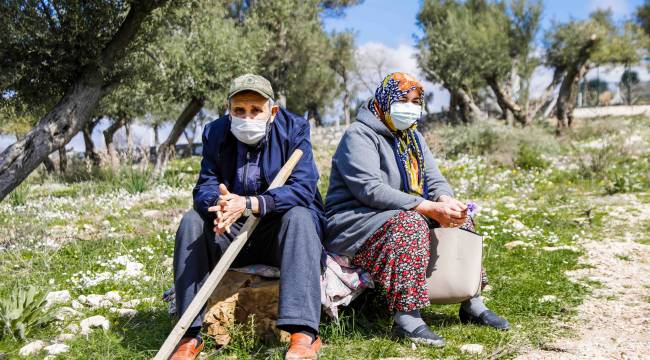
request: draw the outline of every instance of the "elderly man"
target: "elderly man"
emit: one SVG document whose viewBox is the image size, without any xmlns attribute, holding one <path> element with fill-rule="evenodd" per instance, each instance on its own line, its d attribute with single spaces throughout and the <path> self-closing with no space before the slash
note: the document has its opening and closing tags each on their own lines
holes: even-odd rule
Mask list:
<svg viewBox="0 0 650 360">
<path fill-rule="evenodd" d="M 229 114 L 206 125 L 203 134 L 203 157 L 198 181 L 193 191 L 194 206 L 183 217 L 176 235 L 174 266 L 177 311 L 180 315 L 186 310 L 203 283 L 226 249 L 241 229 L 248 216 L 262 217 L 260 222 L 233 263 L 234 268 L 257 263 L 271 265 L 281 268 L 279 305 L 277 327 L 291 333 L 291 341 L 285 359 L 315 359 L 321 344 L 318 332 L 320 317 L 320 269 L 321 241 L 324 221 L 322 200 L 316 186 L 319 177 L 312 153 L 309 125 L 306 120 L 279 107 L 273 101 L 274 95 L 270 82 L 261 76 L 246 74 L 233 80 L 228 97 Z M 203 348 L 200 332 L 205 308 L 183 338 L 172 359 L 194 359 Z M 284 186 L 268 190 L 269 184 L 295 149 L 301 149 L 304 154 Z"/>
</svg>

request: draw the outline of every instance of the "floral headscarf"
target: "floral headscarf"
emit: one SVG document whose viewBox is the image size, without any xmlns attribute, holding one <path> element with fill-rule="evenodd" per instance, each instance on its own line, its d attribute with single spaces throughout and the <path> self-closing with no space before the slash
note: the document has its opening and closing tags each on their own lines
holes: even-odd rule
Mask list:
<svg viewBox="0 0 650 360">
<path fill-rule="evenodd" d="M 428 193 L 421 145 L 415 132 L 417 123 L 405 130 L 397 130 L 393 123 L 390 112 L 391 105 L 410 92 L 419 89 L 420 97 L 424 97 L 424 89 L 421 83 L 410 75 L 399 72 L 388 74 L 375 91 L 375 96 L 368 102 L 368 109 L 393 133 L 395 141 L 393 148 L 404 187 L 403 191 L 409 193 L 420 195 L 426 198 Z"/>
</svg>

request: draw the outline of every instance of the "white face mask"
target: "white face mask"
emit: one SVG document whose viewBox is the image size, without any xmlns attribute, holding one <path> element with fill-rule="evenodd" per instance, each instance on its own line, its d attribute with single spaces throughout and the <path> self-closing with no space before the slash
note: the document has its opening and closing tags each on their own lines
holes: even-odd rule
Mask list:
<svg viewBox="0 0 650 360">
<path fill-rule="evenodd" d="M 267 120 L 249 119 L 241 118 L 231 115 L 231 131 L 238 140 L 246 144 L 251 145 L 258 143 L 266 134 Z"/>
<path fill-rule="evenodd" d="M 271 112 L 272 108 L 272 105 L 269 101 L 269 117 L 266 119 L 248 119 L 237 117 L 231 114 L 230 116 L 231 120 L 231 131 L 236 138 L 243 143 L 250 145 L 257 144 L 265 136 L 267 128 L 267 123 L 271 120 L 272 116 Z"/>
<path fill-rule="evenodd" d="M 412 126 L 415 122 L 419 120 L 421 116 L 421 106 L 411 103 L 396 102 L 391 105 L 390 110 L 390 116 L 394 125 L 396 129 L 401 130 L 407 129 Z"/>
</svg>

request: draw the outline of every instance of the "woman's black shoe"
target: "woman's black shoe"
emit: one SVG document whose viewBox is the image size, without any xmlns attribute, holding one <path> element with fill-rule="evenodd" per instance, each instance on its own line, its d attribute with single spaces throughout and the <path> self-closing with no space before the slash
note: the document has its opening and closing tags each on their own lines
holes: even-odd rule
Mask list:
<svg viewBox="0 0 650 360">
<path fill-rule="evenodd" d="M 472 323 L 484 326 L 488 326 L 500 330 L 509 330 L 509 324 L 507 320 L 497 315 L 490 310 L 486 310 L 477 317 L 472 315 L 464 310 L 461 305 L 459 312 L 459 317 L 462 324 Z"/>
<path fill-rule="evenodd" d="M 398 325 L 394 323 L 393 329 L 394 335 L 400 338 L 406 338 L 416 343 L 424 344 L 436 347 L 443 347 L 445 343 L 444 339 L 435 333 L 431 331 L 429 327 L 425 324 L 418 327 L 413 332 L 409 332 L 403 329 Z"/>
</svg>

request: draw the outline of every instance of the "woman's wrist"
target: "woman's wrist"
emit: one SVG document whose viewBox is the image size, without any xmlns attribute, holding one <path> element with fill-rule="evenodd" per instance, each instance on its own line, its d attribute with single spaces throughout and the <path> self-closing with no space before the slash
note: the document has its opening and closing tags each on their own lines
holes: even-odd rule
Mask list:
<svg viewBox="0 0 650 360">
<path fill-rule="evenodd" d="M 429 200 L 424 200 L 414 208 L 414 210 L 423 215 L 431 219 L 436 220 L 433 216 L 434 213 L 437 206 L 438 205 L 434 202 Z"/>
</svg>

